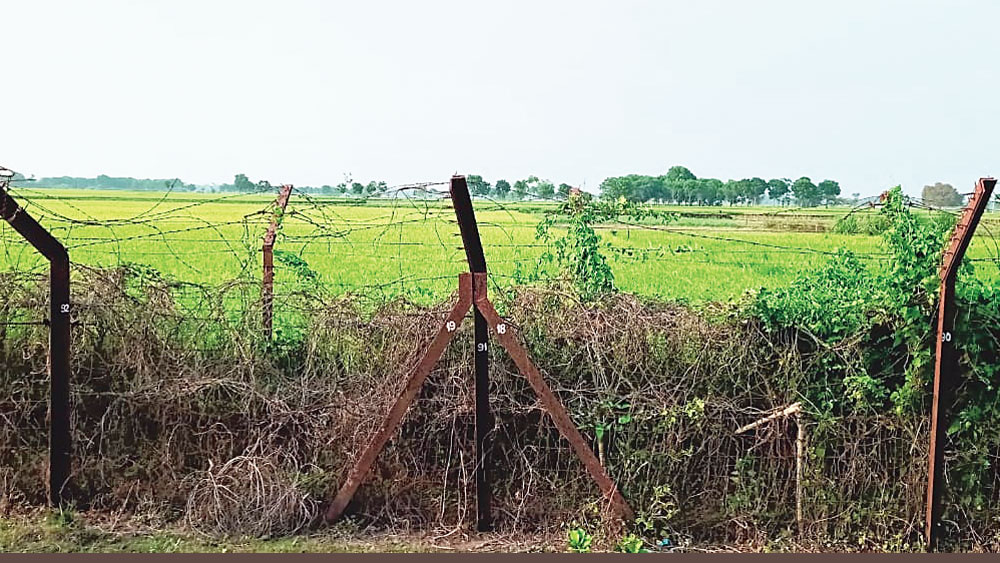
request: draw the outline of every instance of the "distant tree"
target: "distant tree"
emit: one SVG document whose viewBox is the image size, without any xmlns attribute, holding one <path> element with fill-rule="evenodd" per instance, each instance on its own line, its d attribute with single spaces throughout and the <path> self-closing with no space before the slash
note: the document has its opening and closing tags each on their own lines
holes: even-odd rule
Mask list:
<svg viewBox="0 0 1000 563">
<path fill-rule="evenodd" d="M 513 193 L 516 199 L 524 199 L 528 195 L 529 191 L 529 186 L 527 180 L 517 180 L 513 186 Z"/>
<path fill-rule="evenodd" d="M 484 181 L 480 175 L 468 175 L 466 178 L 467 184 L 472 195 L 479 196 L 487 196 L 490 192 L 490 184 Z"/>
<path fill-rule="evenodd" d="M 938 182 L 933 185 L 924 185 L 921 196 L 925 204 L 935 207 L 954 207 L 961 206 L 963 202 L 963 198 L 952 185 L 945 183 Z"/>
<path fill-rule="evenodd" d="M 787 196 L 790 191 L 790 182 L 786 179 L 775 178 L 768 181 L 767 186 L 768 197 L 776 201 L 783 205 L 786 201 Z"/>
<path fill-rule="evenodd" d="M 766 181 L 759 177 L 755 177 L 748 180 L 744 180 L 744 189 L 745 187 L 744 200 L 749 203 L 758 204 L 766 192 L 768 185 Z"/>
<path fill-rule="evenodd" d="M 358 182 L 351 182 L 351 194 L 360 196 L 363 195 L 365 190 L 365 185 Z"/>
<path fill-rule="evenodd" d="M 569 195 L 572 188 L 569 184 L 564 183 L 560 183 L 557 189 L 557 193 L 559 198 L 563 199 L 567 199 Z"/>
<path fill-rule="evenodd" d="M 819 203 L 819 194 L 817 186 L 813 184 L 810 178 L 806 177 L 800 177 L 791 185 L 791 190 L 795 197 L 798 204 L 805 207 L 814 206 Z"/>
<path fill-rule="evenodd" d="M 745 181 L 741 180 L 729 180 L 722 186 L 722 198 L 731 205 L 739 202 L 743 199 L 743 195 L 745 190 Z"/>
<path fill-rule="evenodd" d="M 670 168 L 666 174 L 660 177 L 661 192 L 665 199 L 669 199 L 678 203 L 693 203 L 697 198 L 698 186 L 696 177 L 687 167 L 677 165 Z"/>
<path fill-rule="evenodd" d="M 493 192 L 498 198 L 503 199 L 507 198 L 511 190 L 511 184 L 506 180 L 502 179 L 496 181 Z"/>
<path fill-rule="evenodd" d="M 817 185 L 817 195 L 826 205 L 830 205 L 832 203 L 836 203 L 837 199 L 841 192 L 841 189 L 838 182 L 830 180 L 824 180 Z"/>
<path fill-rule="evenodd" d="M 678 203 L 685 203 L 689 204 L 694 203 L 697 199 L 702 180 L 694 179 L 689 179 L 670 184 L 674 201 Z"/>
<path fill-rule="evenodd" d="M 718 205 L 722 200 L 723 187 L 724 185 L 721 180 L 709 178 L 704 178 L 696 180 L 689 180 L 697 185 L 697 195 L 696 202 L 702 205 Z"/>
<path fill-rule="evenodd" d="M 606 200 L 616 200 L 623 197 L 630 200 L 632 195 L 629 188 L 629 184 L 626 178 L 622 177 L 609 177 L 602 181 L 600 188 L 601 197 Z"/>
<path fill-rule="evenodd" d="M 677 182 L 697 179 L 695 175 L 686 167 L 677 165 L 670 168 L 666 175 L 667 182 Z"/>
<path fill-rule="evenodd" d="M 249 180 L 245 174 L 240 173 L 235 176 L 233 184 L 236 191 L 243 192 L 247 192 L 254 191 L 255 187 L 256 187 L 254 183 Z"/>
<path fill-rule="evenodd" d="M 853 203 L 855 204 L 859 201 L 861 193 L 860 195 L 859 191 L 851 194 Z"/>
<path fill-rule="evenodd" d="M 546 199 L 550 199 L 554 197 L 556 188 L 553 183 L 546 180 L 540 180 L 535 183 L 533 192 L 540 198 Z"/>
<path fill-rule="evenodd" d="M 334 193 L 334 189 L 332 186 L 328 185 L 323 185 L 320 189 L 320 193 L 323 195 L 333 195 Z"/>
<path fill-rule="evenodd" d="M 383 194 L 387 189 L 386 182 L 382 181 L 370 181 L 364 188 L 364 192 L 366 196 L 370 196 L 378 194 Z"/>
</svg>

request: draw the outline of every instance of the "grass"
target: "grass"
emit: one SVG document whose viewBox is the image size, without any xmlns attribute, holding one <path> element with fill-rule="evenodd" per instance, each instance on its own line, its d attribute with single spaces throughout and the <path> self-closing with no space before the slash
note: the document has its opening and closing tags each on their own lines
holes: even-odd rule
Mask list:
<svg viewBox="0 0 1000 563">
<path fill-rule="evenodd" d="M 635 227 L 609 225 L 599 231 L 608 245 L 618 288 L 645 296 L 693 302 L 730 300 L 753 288 L 786 286 L 802 271 L 824 262 L 826 253 L 844 247 L 864 256 L 866 261 L 877 266 L 881 252 L 879 236 L 833 234 L 832 227 L 848 210 L 747 207 L 668 207 L 681 217 L 669 226 Z M 240 275 L 259 280 L 261 237 L 272 215 L 263 212 L 273 199 L 272 195 L 175 194 L 20 188 L 13 194 L 69 248 L 73 262 L 98 267 L 138 262 L 173 278 L 203 284 L 221 284 Z M 389 298 L 402 294 L 418 302 L 438 302 L 454 291 L 456 275 L 466 269 L 452 210 L 441 201 L 348 202 L 337 198 L 309 200 L 294 194 L 277 243 L 277 293 L 301 287 L 301 273 L 311 269 L 334 294 L 353 292 Z M 501 203 L 482 201 L 475 204 L 487 260 L 495 282 L 502 285 L 518 283 L 537 268 L 545 248 L 535 240 L 535 226 L 549 205 L 542 203 Z M 44 263 L 8 226 L 2 225 L 0 268 L 21 271 L 42 269 Z M 998 255 L 988 230 L 999 232 L 997 217 L 988 218 L 969 251 L 970 258 L 986 259 Z M 978 274 L 996 281 L 999 271 L 991 262 L 980 262 Z M 298 269 L 283 263 L 281 253 L 291 253 L 305 261 Z M 541 277 L 557 276 L 559 272 L 543 271 Z"/>
<path fill-rule="evenodd" d="M 214 539 L 196 535 L 181 528 L 154 530 L 117 523 L 112 525 L 106 515 L 40 510 L 31 513 L 0 517 L 0 552 L 88 553 L 130 552 L 135 553 L 307 553 L 387 552 L 391 553 L 447 551 L 421 538 L 407 538 L 349 533 L 334 528 L 321 533 L 291 536 L 272 539 Z"/>
</svg>

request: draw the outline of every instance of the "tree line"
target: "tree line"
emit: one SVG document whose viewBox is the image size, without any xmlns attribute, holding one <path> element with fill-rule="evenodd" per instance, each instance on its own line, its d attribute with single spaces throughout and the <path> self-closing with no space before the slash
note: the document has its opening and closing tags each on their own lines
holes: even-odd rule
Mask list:
<svg viewBox="0 0 1000 563">
<path fill-rule="evenodd" d="M 93 178 L 65 176 L 53 177 L 45 177 L 35 180 L 36 184 L 43 187 L 56 188 L 98 189 L 119 190 L 150 191 L 163 191 L 167 189 L 172 189 L 178 191 L 196 191 L 199 187 L 193 184 L 188 184 L 176 179 L 140 179 L 129 177 L 112 177 L 103 174 Z"/>
<path fill-rule="evenodd" d="M 724 181 L 713 178 L 698 178 L 685 166 L 673 166 L 664 175 L 656 176 L 633 174 L 606 178 L 600 185 L 600 194 L 603 199 L 669 203 L 686 205 L 759 204 L 766 198 L 783 206 L 794 202 L 803 207 L 837 203 L 841 190 L 837 181 L 826 180 L 816 183 L 806 176 L 794 180 L 783 178 L 763 179 L 758 177 Z M 235 174 L 233 182 L 219 185 L 201 185 L 186 183 L 178 179 L 141 179 L 102 175 L 92 178 L 62 176 L 39 179 L 37 185 L 48 187 L 160 191 L 164 190 L 237 193 L 246 193 L 271 189 L 271 184 L 264 180 L 254 182 L 245 174 Z M 504 179 L 488 182 L 481 175 L 471 174 L 466 177 L 471 193 L 475 196 L 505 200 L 550 199 L 565 199 L 574 187 L 566 183 L 557 184 L 533 175 L 513 182 Z M 302 192 L 328 196 L 361 197 L 379 197 L 386 194 L 388 187 L 386 181 L 357 182 L 347 175 L 343 181 L 335 185 L 309 186 L 296 186 Z"/>
<path fill-rule="evenodd" d="M 636 202 L 656 202 L 691 205 L 718 205 L 722 203 L 755 205 L 761 203 L 765 197 L 782 205 L 787 205 L 793 201 L 801 206 L 813 206 L 836 203 L 841 192 L 838 181 L 826 180 L 816 183 L 804 176 L 794 180 L 786 178 L 775 178 L 767 180 L 758 177 L 724 181 L 713 178 L 698 178 L 684 166 L 673 166 L 665 175 L 655 176 L 633 174 L 625 176 L 607 178 L 600 184 L 601 196 L 606 199 L 624 199 Z"/>
</svg>

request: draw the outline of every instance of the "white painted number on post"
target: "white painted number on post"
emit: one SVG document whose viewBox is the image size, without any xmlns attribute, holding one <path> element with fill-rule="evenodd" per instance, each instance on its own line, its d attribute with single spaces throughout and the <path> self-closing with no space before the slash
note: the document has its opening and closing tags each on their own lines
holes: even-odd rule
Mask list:
<svg viewBox="0 0 1000 563">
<path fill-rule="evenodd" d="M 952 339 L 952 334 L 949 332 L 944 332 L 942 336 L 942 340 L 945 342 L 950 342 Z"/>
<path fill-rule="evenodd" d="M 65 314 L 70 312 L 70 305 L 68 304 L 61 304 L 60 307 L 60 312 Z"/>
<path fill-rule="evenodd" d="M 480 352 L 486 352 L 487 350 L 487 344 L 485 343 L 478 343 L 477 346 L 477 351 Z"/>
<path fill-rule="evenodd" d="M 446 324 L 446 330 L 449 332 L 454 332 L 456 328 L 456 324 L 454 320 L 449 320 Z"/>
<path fill-rule="evenodd" d="M 505 334 L 507 329 L 506 324 L 504 323 L 499 323 L 496 328 L 498 334 Z"/>
</svg>

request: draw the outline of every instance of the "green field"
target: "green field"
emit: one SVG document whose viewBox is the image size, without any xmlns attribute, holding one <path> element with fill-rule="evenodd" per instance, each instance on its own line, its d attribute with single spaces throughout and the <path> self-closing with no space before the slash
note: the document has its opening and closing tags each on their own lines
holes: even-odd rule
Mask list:
<svg viewBox="0 0 1000 563">
<path fill-rule="evenodd" d="M 681 216 L 667 225 L 602 225 L 599 231 L 608 249 L 618 288 L 645 296 L 701 302 L 732 299 L 750 288 L 785 286 L 800 272 L 825 262 L 826 254 L 839 248 L 851 249 L 877 268 L 883 253 L 879 236 L 835 234 L 832 227 L 849 209 L 726 207 L 663 207 Z M 270 194 L 234 195 L 32 189 L 17 188 L 12 194 L 68 247 L 73 263 L 91 266 L 113 266 L 125 263 L 145 264 L 174 279 L 208 285 L 224 283 L 240 276 L 260 276 L 260 239 L 272 216 L 267 210 L 274 197 Z M 446 200 L 405 199 L 357 202 L 336 198 L 309 198 L 295 194 L 284 217 L 275 249 L 299 256 L 333 294 L 350 292 L 389 297 L 403 295 L 421 302 L 439 301 L 453 291 L 456 275 L 466 269 L 453 213 Z M 503 285 L 526 279 L 520 275 L 534 270 L 546 248 L 535 239 L 535 227 L 550 203 L 501 203 L 483 200 L 475 202 L 489 267 L 495 283 Z M 990 232 L 1000 232 L 1000 217 L 989 215 L 968 253 L 978 263 L 977 274 L 996 280 L 998 269 L 990 259 L 998 256 Z M 32 250 L 4 223 L 2 269 L 20 271 L 36 270 L 44 266 Z M 277 261 L 277 292 L 300 286 L 287 261 Z M 542 278 L 559 274 L 546 270 Z"/>
</svg>

